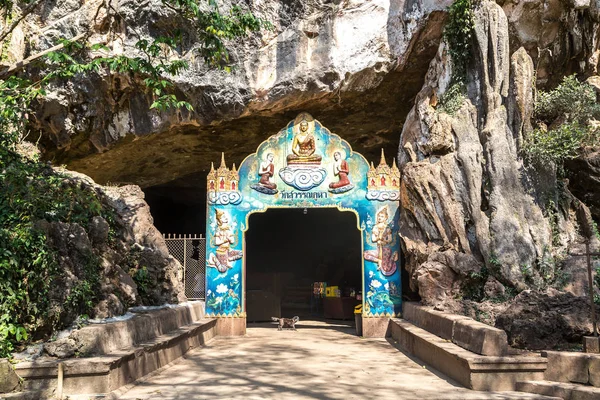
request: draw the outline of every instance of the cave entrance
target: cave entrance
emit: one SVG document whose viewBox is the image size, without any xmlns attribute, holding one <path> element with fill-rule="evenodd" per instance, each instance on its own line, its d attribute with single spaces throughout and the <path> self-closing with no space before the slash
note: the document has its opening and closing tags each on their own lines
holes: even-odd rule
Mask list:
<svg viewBox="0 0 600 400">
<path fill-rule="evenodd" d="M 247 315 L 255 304 L 255 299 L 250 300 L 251 290 L 265 290 L 270 280 L 274 297 L 269 307 L 279 298 L 281 312 L 287 313 L 286 308 L 306 309 L 306 298 L 312 283 L 322 281 L 341 286 L 340 298 L 348 290 L 360 283 L 358 291 L 364 294 L 361 299 L 363 336 L 384 337 L 388 330 L 389 318 L 399 315 L 402 310 L 399 236 L 398 231 L 400 173 L 394 161 L 388 165 L 382 152 L 378 167 L 368 162 L 362 155 L 353 151 L 349 143 L 331 132 L 306 113 L 301 113 L 283 129 L 263 142 L 254 153 L 245 158 L 239 166 L 228 167 L 223 153 L 218 169 L 213 164 L 207 177 L 206 250 L 206 315 L 217 318 L 217 331 L 220 336 L 245 335 Z M 346 256 L 360 259 L 360 280 L 350 274 L 345 278 L 346 269 L 335 262 L 333 249 L 338 237 L 347 237 L 350 242 L 343 247 Z M 291 299 L 292 282 L 302 288 L 297 299 Z M 263 311 L 261 319 L 273 316 L 271 311 Z M 358 229 L 358 239 L 350 233 Z M 319 268 L 320 263 L 326 263 L 326 270 Z M 250 220 L 256 225 L 249 232 Z M 347 213 L 355 216 L 346 221 Z M 251 241 L 252 251 L 248 245 L 247 240 Z M 353 229 L 347 228 L 351 220 Z"/>
<path fill-rule="evenodd" d="M 330 319 L 354 321 L 354 306 L 361 304 L 362 276 L 363 265 L 361 233 L 358 227 L 356 214 L 351 211 L 341 211 L 332 208 L 268 209 L 265 213 L 257 213 L 250 216 L 245 236 L 246 262 L 245 272 L 246 312 L 248 322 L 271 321 L 271 317 L 287 317 L 299 316 L 301 320 L 314 319 Z M 330 297 L 323 291 L 321 281 L 330 288 Z"/>
</svg>

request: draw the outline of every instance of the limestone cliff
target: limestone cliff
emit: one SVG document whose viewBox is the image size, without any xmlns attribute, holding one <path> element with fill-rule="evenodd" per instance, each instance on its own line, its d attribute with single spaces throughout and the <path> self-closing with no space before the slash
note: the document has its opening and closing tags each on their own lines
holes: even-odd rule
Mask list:
<svg viewBox="0 0 600 400">
<path fill-rule="evenodd" d="M 430 66 L 423 86 L 405 122 L 398 155 L 399 167 L 402 173 L 400 231 L 410 284 L 426 304 L 462 312 L 469 309 L 462 301 L 491 299 L 497 301 L 511 299 L 516 293 L 542 289 L 557 285 L 558 274 L 563 272 L 563 259 L 572 245 L 580 238 L 577 231 L 588 232 L 591 223 L 589 212 L 556 178 L 554 170 L 550 166 L 533 165 L 524 160 L 522 150 L 523 140 L 531 130 L 535 76 L 534 63 L 523 47 L 511 49 L 508 19 L 503 9 L 494 2 L 484 1 L 475 8 L 474 58 L 468 70 L 466 95 L 459 109 L 452 116 L 444 111 L 440 103 L 449 87 L 453 69 L 446 46 L 442 44 Z M 525 298 L 536 298 L 543 303 L 565 305 L 571 298 L 553 291 L 546 295 L 517 297 L 515 304 Z M 550 344 L 539 339 L 540 335 L 512 341 L 514 345 L 525 346 Z M 578 313 L 579 335 L 588 328 L 583 307 L 570 307 Z M 498 321 L 508 328 L 514 316 Z M 567 328 L 561 330 L 571 341 L 575 335 Z M 507 329 L 516 338 L 520 329 Z M 532 324 L 539 319 L 529 318 Z"/>
<path fill-rule="evenodd" d="M 99 182 L 133 183 L 147 187 L 200 171 L 208 171 L 211 161 L 218 160 L 221 151 L 227 149 L 229 160 L 238 163 L 264 139 L 276 132 L 301 110 L 310 112 L 332 129 L 357 145 L 368 158 L 377 160 L 382 146 L 394 152 L 403 117 L 410 107 L 411 98 L 420 88 L 425 71 L 440 41 L 446 8 L 452 1 L 343 0 L 277 1 L 254 1 L 243 5 L 275 26 L 245 40 L 228 44 L 236 65 L 231 73 L 207 68 L 197 53 L 198 41 L 185 22 L 159 0 L 44 1 L 13 34 L 10 53 L 12 61 L 17 62 L 51 47 L 59 37 L 73 38 L 86 33 L 90 43 L 106 43 L 113 54 L 135 54 L 134 45 L 139 39 L 151 39 L 175 27 L 183 29 L 185 40 L 179 51 L 171 56 L 188 60 L 192 68 L 173 79 L 177 95 L 194 105 L 194 112 L 150 112 L 151 97 L 133 76 L 111 76 L 101 73 L 55 87 L 38 109 L 35 126 L 41 132 L 46 158 L 87 174 Z M 232 3 L 224 1 L 220 9 L 226 11 Z"/>
</svg>

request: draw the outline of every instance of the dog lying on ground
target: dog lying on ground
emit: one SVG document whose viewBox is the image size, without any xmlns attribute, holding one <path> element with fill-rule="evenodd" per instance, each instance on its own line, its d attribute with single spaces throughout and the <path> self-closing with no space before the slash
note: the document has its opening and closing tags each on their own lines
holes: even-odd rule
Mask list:
<svg viewBox="0 0 600 400">
<path fill-rule="evenodd" d="M 296 330 L 295 324 L 299 321 L 299 317 L 297 316 L 292 317 L 294 318 L 282 318 L 272 317 L 272 320 L 279 323 L 278 328 L 278 330 L 289 329 Z"/>
</svg>

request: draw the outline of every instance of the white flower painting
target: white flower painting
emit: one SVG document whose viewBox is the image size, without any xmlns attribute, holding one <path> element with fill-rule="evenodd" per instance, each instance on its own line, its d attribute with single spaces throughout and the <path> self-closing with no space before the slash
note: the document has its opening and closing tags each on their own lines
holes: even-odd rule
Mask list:
<svg viewBox="0 0 600 400">
<path fill-rule="evenodd" d="M 227 292 L 228 291 L 228 287 L 225 285 L 221 283 L 222 284 L 217 285 L 216 292 L 220 294 L 223 294 Z"/>
</svg>

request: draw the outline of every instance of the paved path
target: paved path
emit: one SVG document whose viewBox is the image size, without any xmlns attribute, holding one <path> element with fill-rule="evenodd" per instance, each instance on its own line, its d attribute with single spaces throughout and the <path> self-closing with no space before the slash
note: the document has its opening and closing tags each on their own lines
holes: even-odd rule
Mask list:
<svg viewBox="0 0 600 400">
<path fill-rule="evenodd" d="M 278 331 L 273 324 L 257 324 L 249 328 L 246 337 L 234 338 L 217 338 L 204 347 L 188 353 L 181 361 L 144 381 L 123 394 L 119 399 L 170 399 L 174 400 L 201 399 L 444 399 L 527 399 L 539 398 L 532 395 L 512 392 L 497 393 L 475 392 L 461 387 L 436 371 L 427 369 L 421 364 L 400 351 L 385 339 L 363 339 L 354 335 L 353 328 L 346 326 L 313 321 L 300 321 L 297 331 Z"/>
</svg>

